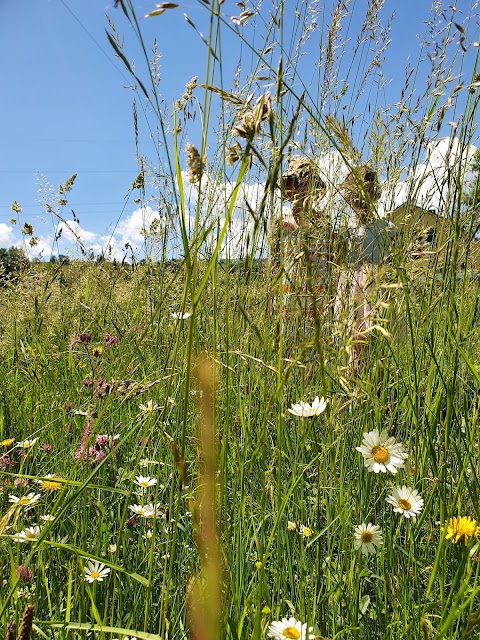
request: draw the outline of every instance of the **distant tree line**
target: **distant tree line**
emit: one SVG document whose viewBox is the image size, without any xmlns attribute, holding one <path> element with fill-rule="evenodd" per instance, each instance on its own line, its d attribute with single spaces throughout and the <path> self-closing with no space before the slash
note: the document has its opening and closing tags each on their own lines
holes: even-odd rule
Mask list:
<svg viewBox="0 0 480 640">
<path fill-rule="evenodd" d="M 29 264 L 28 258 L 23 249 L 13 246 L 7 249 L 5 248 L 0 248 L 0 278 L 3 279 L 10 277 L 27 268 Z"/>
</svg>

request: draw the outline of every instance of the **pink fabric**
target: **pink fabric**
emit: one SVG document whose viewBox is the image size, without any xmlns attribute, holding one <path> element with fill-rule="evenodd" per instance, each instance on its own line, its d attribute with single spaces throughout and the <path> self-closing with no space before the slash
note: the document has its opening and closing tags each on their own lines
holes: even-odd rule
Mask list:
<svg viewBox="0 0 480 640">
<path fill-rule="evenodd" d="M 362 343 L 366 342 L 365 332 L 369 330 L 374 324 L 374 306 L 376 301 L 378 269 L 377 265 L 364 265 L 359 265 L 352 271 L 343 271 L 339 278 L 335 303 L 335 316 L 340 328 L 342 324 L 342 319 L 346 318 L 346 323 L 343 327 L 350 338 L 354 341 L 350 351 L 350 365 L 358 366 Z"/>
</svg>

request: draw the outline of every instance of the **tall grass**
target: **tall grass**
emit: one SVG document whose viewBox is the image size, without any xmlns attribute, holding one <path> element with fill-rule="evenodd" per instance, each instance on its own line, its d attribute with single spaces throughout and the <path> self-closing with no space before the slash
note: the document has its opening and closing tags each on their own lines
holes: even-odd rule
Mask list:
<svg viewBox="0 0 480 640">
<path fill-rule="evenodd" d="M 0 497 L 0 618 L 4 627 L 18 621 L 27 602 L 35 605 L 33 632 L 44 638 L 82 637 L 195 638 L 264 638 L 272 621 L 291 616 L 313 627 L 316 635 L 331 638 L 463 638 L 476 637 L 480 590 L 476 535 L 453 544 L 444 526 L 453 516 L 470 516 L 479 522 L 478 413 L 478 279 L 473 279 L 476 209 L 464 201 L 465 153 L 473 139 L 478 106 L 477 62 L 471 40 L 476 4 L 461 17 L 436 1 L 420 55 L 433 63 L 427 74 L 421 61 L 409 70 L 396 106 L 385 105 L 382 60 L 395 26 L 381 3 L 301 3 L 242 7 L 232 23 L 224 3 L 202 3 L 202 27 L 188 21 L 205 39 L 205 76 L 190 84 L 170 115 L 161 106 L 157 51 L 152 61 L 133 2 L 120 0 L 116 22 L 133 28 L 149 71 L 143 78 L 133 68 L 116 26 L 110 21 L 110 43 L 131 72 L 137 89 L 134 125 L 157 133 L 159 153 L 149 164 L 139 155 L 139 175 L 133 184 L 142 205 L 155 201 L 166 222 L 149 231 L 147 263 L 141 266 L 83 263 L 39 265 L 0 291 L 0 430 L 3 491 Z M 307 316 L 303 290 L 282 309 L 283 255 L 273 256 L 275 218 L 284 204 L 278 187 L 288 154 L 323 157 L 324 179 L 331 188 L 326 208 L 338 207 L 338 180 L 333 160 L 348 168 L 368 160 L 380 175 L 388 210 L 403 178 L 421 167 L 425 146 L 452 129 L 460 144 L 445 174 L 439 213 L 446 218 L 442 241 L 428 247 L 415 230 L 398 234 L 382 273 L 382 305 L 368 341 L 368 360 L 355 377 L 347 369 L 352 336 L 341 330 L 333 304 L 338 267 L 332 259 L 326 290 L 317 299 L 311 265 L 300 258 L 299 279 L 308 286 L 313 318 Z M 405 445 L 410 455 L 396 476 L 368 473 L 356 448 L 373 429 L 385 430 Z M 415 521 L 395 513 L 385 500 L 394 485 L 415 487 L 425 502 Z M 355 549 L 354 527 L 371 522 L 382 528 L 384 544 L 368 558 Z M 234 77 L 226 79 L 221 57 L 226 35 L 239 43 L 248 67 L 237 66 Z M 316 417 L 296 417 L 287 410 L 291 404 L 325 396 L 328 408 Z M 110 570 L 102 582 L 84 580 L 88 560 L 101 562 Z M 29 509 L 13 505 L 8 497 L 40 492 L 42 497 Z M 305 62 L 303 52 L 311 50 L 320 24 L 324 34 L 315 64 Z M 417 202 L 420 179 L 403 186 L 406 204 Z M 32 542 L 17 542 L 14 536 L 34 525 L 42 526 Z M 157 518 L 134 514 L 130 506 L 151 504 Z M 158 480 L 143 491 L 134 481 L 140 474 Z M 201 126 L 190 129 L 192 112 L 202 112 Z M 366 13 L 357 34 L 352 31 L 363 8 Z M 420 78 L 426 79 L 426 93 L 417 97 Z M 61 217 L 61 197 L 49 207 Z M 271 96 L 258 87 L 268 76 Z M 192 131 L 198 150 L 186 148 Z M 26 439 L 38 439 L 30 448 L 18 447 Z"/>
</svg>

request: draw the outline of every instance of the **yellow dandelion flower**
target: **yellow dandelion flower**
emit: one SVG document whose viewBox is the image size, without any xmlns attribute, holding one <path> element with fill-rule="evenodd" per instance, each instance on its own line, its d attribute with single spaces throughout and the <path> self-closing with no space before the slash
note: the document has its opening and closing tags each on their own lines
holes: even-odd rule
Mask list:
<svg viewBox="0 0 480 640">
<path fill-rule="evenodd" d="M 0 446 L 3 447 L 8 447 L 12 445 L 15 441 L 15 439 L 13 438 L 8 438 L 10 439 L 6 439 L 0 442 Z"/>
<path fill-rule="evenodd" d="M 41 491 L 45 492 L 49 492 L 58 490 L 62 488 L 62 484 L 64 481 L 61 477 L 53 475 L 54 474 L 50 474 L 46 476 L 44 480 L 38 480 L 37 483 Z"/>
<path fill-rule="evenodd" d="M 103 348 L 101 345 L 97 345 L 92 348 L 92 354 L 97 357 L 101 355 L 103 352 Z"/>
<path fill-rule="evenodd" d="M 447 540 L 451 540 L 456 545 L 462 538 L 466 546 L 470 540 L 474 535 L 477 539 L 480 535 L 480 528 L 477 524 L 477 521 L 468 516 L 464 516 L 460 517 L 453 517 L 448 520 L 445 525 L 447 532 L 445 536 Z"/>
</svg>

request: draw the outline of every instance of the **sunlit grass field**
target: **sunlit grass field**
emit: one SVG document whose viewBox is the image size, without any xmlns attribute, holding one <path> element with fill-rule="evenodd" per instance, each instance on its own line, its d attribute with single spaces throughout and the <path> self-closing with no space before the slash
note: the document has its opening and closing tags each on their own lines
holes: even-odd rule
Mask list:
<svg viewBox="0 0 480 640">
<path fill-rule="evenodd" d="M 1 414 L 2 464 L 2 620 L 16 620 L 28 602 L 35 605 L 35 632 L 45 637 L 81 633 L 80 628 L 109 629 L 110 635 L 187 637 L 188 611 L 201 601 L 198 637 L 262 637 L 271 621 L 293 616 L 326 637 L 419 638 L 420 628 L 425 637 L 460 637 L 478 606 L 478 568 L 474 529 L 454 543 L 440 526 L 456 515 L 478 519 L 478 375 L 475 368 L 477 330 L 472 327 L 474 305 L 466 302 L 454 327 L 444 321 L 446 305 L 410 304 L 414 334 L 403 338 L 375 336 L 369 362 L 356 380 L 346 380 L 338 338 L 322 326 L 318 332 L 308 323 L 278 330 L 279 318 L 267 316 L 268 293 L 263 272 L 250 276 L 247 288 L 242 271 L 216 269 L 216 289 L 207 292 L 199 310 L 184 320 L 171 317 L 181 310 L 183 271 L 77 264 L 41 267 L 2 293 L 2 391 Z M 358 450 L 365 432 L 387 430 L 409 454 L 398 474 L 368 472 Z M 397 485 L 415 488 L 425 503 L 415 521 L 395 512 L 386 499 Z M 384 541 L 371 556 L 355 549 L 354 528 L 368 522 L 381 527 Z M 287 411 L 293 403 L 312 402 L 317 395 L 328 403 L 320 415 L 301 417 Z M 214 533 L 205 530 L 203 492 L 210 482 L 215 499 Z M 102 581 L 85 581 L 87 562 L 99 560 L 108 572 Z M 196 579 L 206 591 L 192 602 Z M 217 622 L 202 607 L 218 605 Z M 478 284 L 469 282 L 469 299 L 475 298 Z M 214 452 L 211 467 L 204 462 Z"/>
<path fill-rule="evenodd" d="M 116 24 L 110 23 L 110 43 L 136 83 L 135 101 L 149 95 L 146 118 L 155 125 L 162 157 L 156 170 L 139 157 L 139 173 L 131 188 L 139 206 L 156 205 L 163 219 L 145 231 L 146 260 L 142 264 L 99 260 L 31 264 L 14 279 L 3 278 L 0 297 L 0 617 L 8 640 L 35 638 L 181 639 L 324 638 L 409 640 L 478 637 L 480 626 L 480 485 L 478 420 L 480 375 L 476 241 L 478 202 L 466 196 L 464 151 L 474 138 L 479 90 L 476 57 L 468 62 L 461 90 L 451 79 L 471 42 L 467 32 L 433 5 L 429 37 L 444 54 L 419 101 L 406 83 L 398 112 L 380 108 L 369 81 L 390 32 L 373 29 L 382 6 L 369 3 L 345 84 L 335 74 L 334 55 L 347 56 L 349 3 L 336 4 L 322 58 L 324 77 L 315 90 L 297 91 L 295 70 L 310 33 L 312 15 L 299 3 L 300 29 L 287 36 L 279 17 L 269 25 L 262 11 L 242 9 L 230 24 L 247 47 L 251 20 L 259 67 L 240 71 L 233 85 L 219 88 L 220 31 L 226 28 L 219 6 L 203 3 L 209 22 L 206 77 L 190 84 L 168 118 L 160 107 L 156 54 L 142 83 L 130 63 Z M 334 150 L 349 167 L 368 160 L 377 171 L 384 191 L 394 190 L 404 170 L 414 172 L 426 142 L 436 141 L 447 116 L 461 148 L 442 185 L 444 226 L 439 241 L 428 244 L 418 232 L 398 233 L 380 270 L 375 324 L 366 336 L 366 359 L 355 372 L 348 365 L 353 340 L 343 321 L 349 310 L 334 308 L 336 285 L 343 265 L 331 258 L 321 295 L 316 297 L 311 269 L 299 253 L 299 281 L 286 305 L 283 301 L 284 264 L 275 251 L 274 224 L 285 157 Z M 191 94 L 203 86 L 202 128 L 195 132 L 199 150 L 187 145 L 191 112 L 201 104 Z M 60 226 L 74 178 L 44 205 Z M 118 19 L 127 20 L 144 43 L 133 5 L 120 1 Z M 354 116 L 372 98 L 371 125 L 357 131 Z M 240 189 L 253 187 L 260 196 L 254 207 L 245 195 L 241 221 L 237 218 Z M 220 100 L 218 141 L 212 141 L 208 116 Z M 257 89 L 259 72 L 272 78 L 271 95 Z M 243 236 L 242 252 L 231 238 L 232 227 Z M 151 19 L 176 8 L 167 2 Z M 308 129 L 302 142 L 296 127 Z M 405 200 L 415 203 L 413 186 Z"/>
</svg>

